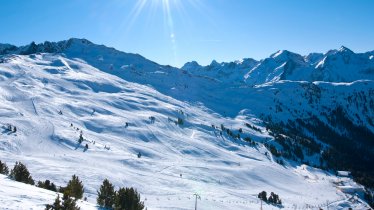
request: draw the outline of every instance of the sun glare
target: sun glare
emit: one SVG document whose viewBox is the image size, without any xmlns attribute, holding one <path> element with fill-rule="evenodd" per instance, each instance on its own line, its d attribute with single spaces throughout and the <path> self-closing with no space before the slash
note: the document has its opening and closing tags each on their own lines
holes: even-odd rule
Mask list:
<svg viewBox="0 0 374 210">
<path fill-rule="evenodd" d="M 153 21 L 155 16 L 163 16 L 163 24 L 169 39 L 173 53 L 174 58 L 174 62 L 177 63 L 177 35 L 175 31 L 174 18 L 177 13 L 181 18 L 186 18 L 185 6 L 188 4 L 192 6 L 193 8 L 197 9 L 201 9 L 201 4 L 199 0 L 138 0 L 133 7 L 129 15 L 129 22 L 126 24 L 129 31 L 138 18 L 142 15 L 147 15 L 149 20 Z"/>
</svg>

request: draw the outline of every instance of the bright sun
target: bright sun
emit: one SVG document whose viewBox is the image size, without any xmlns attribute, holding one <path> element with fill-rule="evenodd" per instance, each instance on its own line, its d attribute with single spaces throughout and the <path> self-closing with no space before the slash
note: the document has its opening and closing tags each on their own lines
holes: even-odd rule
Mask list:
<svg viewBox="0 0 374 210">
<path fill-rule="evenodd" d="M 165 23 L 169 25 L 169 27 L 172 27 L 173 21 L 173 15 L 177 14 L 179 15 L 183 15 L 186 6 L 189 5 L 196 9 L 200 10 L 202 6 L 201 1 L 202 0 L 137 0 L 135 4 L 132 9 L 131 13 L 129 15 L 133 22 L 134 21 L 144 12 L 150 12 L 152 16 L 153 15 L 158 15 L 163 14 Z M 162 13 L 159 12 L 161 11 Z"/>
<path fill-rule="evenodd" d="M 131 28 L 131 27 L 141 15 L 146 15 L 151 17 L 150 20 L 154 20 L 156 16 L 162 16 L 165 28 L 167 31 L 168 37 L 170 40 L 171 45 L 174 56 L 174 60 L 176 64 L 177 58 L 177 35 L 175 31 L 175 24 L 174 26 L 175 19 L 174 17 L 176 14 L 184 19 L 186 19 L 188 15 L 185 10 L 186 10 L 186 6 L 190 6 L 195 9 L 200 10 L 202 9 L 203 5 L 201 4 L 201 0 L 136 0 L 134 5 L 131 11 L 128 16 L 129 18 L 129 22 L 127 22 L 127 29 Z"/>
<path fill-rule="evenodd" d="M 160 13 L 155 11 L 162 11 L 164 23 L 167 29 L 168 36 L 169 36 L 173 51 L 175 61 L 177 58 L 177 36 L 174 29 L 174 20 L 173 16 L 175 12 L 182 16 L 184 10 L 185 4 L 190 4 L 194 7 L 197 7 L 199 0 L 138 0 L 134 6 L 131 13 L 129 14 L 131 20 L 129 25 L 131 26 L 140 15 L 142 15 L 145 11 L 149 12 L 150 10 L 151 15 L 160 15 Z"/>
</svg>

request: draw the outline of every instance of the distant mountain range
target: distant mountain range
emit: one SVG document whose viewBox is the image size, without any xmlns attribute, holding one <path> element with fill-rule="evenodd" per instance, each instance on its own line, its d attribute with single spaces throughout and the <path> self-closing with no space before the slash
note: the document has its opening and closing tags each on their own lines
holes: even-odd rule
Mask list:
<svg viewBox="0 0 374 210">
<path fill-rule="evenodd" d="M 337 50 L 331 50 L 324 54 L 320 53 L 314 53 L 304 56 L 285 50 L 279 51 L 273 54 L 268 58 L 258 61 L 251 59 L 245 59 L 238 61 L 227 63 L 218 63 L 214 60 L 209 66 L 201 66 L 196 62 L 190 62 L 185 64 L 182 69 L 190 71 L 203 76 L 207 76 L 215 78 L 225 78 L 221 81 L 229 81 L 242 82 L 251 85 L 255 85 L 283 80 L 302 81 L 350 82 L 362 79 L 374 80 L 374 63 L 373 52 L 362 53 L 356 54 L 344 46 Z"/>
<path fill-rule="evenodd" d="M 374 51 L 363 53 L 356 53 L 343 46 L 338 50 L 331 50 L 326 53 L 314 53 L 304 56 L 285 50 L 281 50 L 260 61 L 248 58 L 232 62 L 225 62 L 219 63 L 214 60 L 209 66 L 201 66 L 195 61 L 186 63 L 181 69 L 200 76 L 205 76 L 225 82 L 243 83 L 250 85 L 255 85 L 283 80 L 302 81 L 351 82 L 362 79 L 374 80 Z M 75 54 L 79 55 L 80 53 L 97 55 L 96 59 L 105 59 L 99 56 L 109 56 L 112 58 L 119 59 L 124 65 L 115 68 L 126 68 L 126 65 L 142 68 L 156 68 L 160 66 L 137 54 L 125 53 L 118 51 L 113 48 L 109 48 L 103 45 L 97 45 L 85 39 L 79 39 L 73 38 L 65 41 L 55 42 L 46 42 L 38 44 L 32 43 L 28 45 L 19 47 L 8 44 L 0 44 L 0 55 L 12 54 L 27 55 L 38 53 L 58 53 Z M 113 65 L 117 62 L 114 60 Z"/>
</svg>

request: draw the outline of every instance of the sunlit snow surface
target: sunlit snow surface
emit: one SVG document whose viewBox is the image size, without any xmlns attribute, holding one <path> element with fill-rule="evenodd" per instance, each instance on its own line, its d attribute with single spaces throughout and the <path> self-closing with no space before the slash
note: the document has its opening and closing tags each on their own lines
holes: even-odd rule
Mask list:
<svg viewBox="0 0 374 210">
<path fill-rule="evenodd" d="M 157 91 L 153 87 L 130 82 L 99 70 L 79 59 L 67 58 L 60 54 L 40 54 L 28 56 L 7 56 L 8 60 L 0 65 L 0 160 L 5 161 L 11 169 L 15 161 L 20 161 L 26 164 L 35 180 L 49 179 L 59 186 L 64 186 L 74 173 L 84 181 L 85 195 L 91 204 L 80 203 L 82 209 L 92 209 L 96 201 L 96 191 L 104 179 L 108 178 L 116 187 L 129 186 L 136 187 L 149 210 L 156 209 L 194 209 L 194 193 L 198 193 L 202 198 L 198 202 L 199 209 L 259 209 L 260 204 L 256 194 L 263 190 L 279 194 L 286 208 L 300 208 L 310 206 L 325 206 L 328 202 L 330 208 L 342 209 L 350 206 L 357 209 L 366 207 L 350 195 L 339 192 L 335 184 L 339 179 L 333 175 L 304 165 L 288 164 L 282 166 L 274 162 L 264 146 L 252 147 L 241 141 L 219 136 L 219 131 L 212 128 L 212 124 L 219 126 L 223 124 L 228 128 L 236 129 L 241 128 L 254 139 L 261 142 L 270 137 L 263 127 L 261 132 L 256 132 L 243 126 L 245 120 L 253 124 L 257 123 L 258 119 L 240 115 L 236 117 L 225 117 L 199 103 L 190 103 L 172 98 Z M 41 189 L 15 182 L 0 176 L 0 205 L 2 209 L 43 209 L 45 204 L 53 202 L 56 194 Z M 7 124 L 16 125 L 17 133 L 11 133 L 6 130 Z M 184 119 L 184 125 L 178 126 L 173 121 L 179 117 Z M 86 140 L 80 145 L 77 143 L 81 130 Z M 169 77 L 163 83 L 173 83 L 175 78 Z M 265 205 L 263 209 L 275 209 L 276 207 Z M 149 116 L 155 116 L 155 123 L 150 122 Z M 345 180 L 351 185 L 357 186 L 351 180 Z M 141 159 L 137 157 L 139 151 L 142 155 Z M 85 151 L 86 143 L 90 149 Z"/>
</svg>

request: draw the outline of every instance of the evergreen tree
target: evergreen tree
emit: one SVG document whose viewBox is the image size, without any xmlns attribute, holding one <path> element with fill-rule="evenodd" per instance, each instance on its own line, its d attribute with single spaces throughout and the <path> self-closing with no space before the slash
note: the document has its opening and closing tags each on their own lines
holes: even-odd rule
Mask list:
<svg viewBox="0 0 374 210">
<path fill-rule="evenodd" d="M 80 210 L 80 209 L 76 204 L 76 200 L 71 197 L 65 194 L 63 196 L 62 209 L 65 210 Z"/>
<path fill-rule="evenodd" d="M 53 205 L 54 205 L 55 209 L 57 210 L 58 209 L 62 209 L 60 197 L 59 193 L 58 195 Z"/>
<path fill-rule="evenodd" d="M 83 196 L 84 191 L 82 181 L 80 181 L 78 176 L 74 175 L 73 175 L 71 180 L 69 181 L 67 186 L 65 187 L 64 192 L 64 197 L 73 197 L 76 199 L 81 199 Z"/>
<path fill-rule="evenodd" d="M 108 179 L 105 179 L 98 192 L 97 203 L 100 207 L 102 207 L 110 209 L 113 207 L 115 199 L 115 193 L 114 186 L 110 183 Z"/>
<path fill-rule="evenodd" d="M 153 123 L 151 124 L 155 123 L 156 118 L 154 116 L 150 116 L 149 119 L 150 119 L 150 123 Z"/>
<path fill-rule="evenodd" d="M 273 196 L 273 192 L 271 192 L 271 194 L 268 199 L 268 201 L 270 204 L 274 204 L 275 202 L 275 200 Z"/>
<path fill-rule="evenodd" d="M 278 195 L 272 192 L 271 193 L 268 199 L 268 201 L 269 203 L 277 205 L 281 205 L 282 203 Z"/>
<path fill-rule="evenodd" d="M 133 188 L 120 188 L 116 194 L 115 203 L 115 209 L 118 210 L 124 210 L 122 209 L 131 210 L 143 210 L 144 208 L 144 202 L 141 202 L 139 193 Z"/>
<path fill-rule="evenodd" d="M 266 202 L 267 202 L 267 193 L 264 191 L 263 191 L 258 194 L 258 198 Z"/>
<path fill-rule="evenodd" d="M 81 209 L 77 206 L 76 201 L 69 196 L 64 194 L 62 202 L 61 202 L 59 194 L 55 200 L 55 201 L 52 205 L 48 204 L 46 207 L 46 210 L 79 210 Z"/>
<path fill-rule="evenodd" d="M 81 133 L 78 140 L 79 144 L 81 144 L 82 143 L 84 139 L 82 133 Z"/>
<path fill-rule="evenodd" d="M 7 166 L 5 162 L 4 163 L 0 161 L 0 174 L 8 175 L 9 173 L 9 168 Z"/>
<path fill-rule="evenodd" d="M 51 205 L 49 204 L 46 206 L 46 210 L 63 210 L 62 206 L 61 205 L 60 195 L 58 193 L 58 195 L 55 200 L 53 204 Z"/>
<path fill-rule="evenodd" d="M 38 181 L 37 187 L 43 188 L 49 190 L 56 192 L 57 192 L 57 188 L 56 185 L 48 180 L 44 181 L 45 182 L 41 181 Z"/>
<path fill-rule="evenodd" d="M 251 141 L 253 140 L 249 137 L 245 137 L 244 140 L 245 141 L 249 143 L 253 142 Z"/>
<path fill-rule="evenodd" d="M 179 125 L 183 125 L 184 123 L 184 122 L 182 118 L 178 118 L 177 121 L 178 126 Z"/>
<path fill-rule="evenodd" d="M 26 166 L 20 162 L 16 162 L 15 166 L 14 167 L 11 171 L 10 176 L 13 180 L 21 182 L 28 184 L 34 185 L 34 181 L 31 176 Z"/>
</svg>

